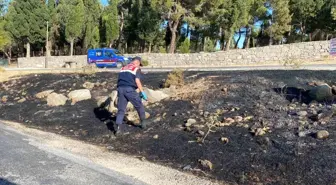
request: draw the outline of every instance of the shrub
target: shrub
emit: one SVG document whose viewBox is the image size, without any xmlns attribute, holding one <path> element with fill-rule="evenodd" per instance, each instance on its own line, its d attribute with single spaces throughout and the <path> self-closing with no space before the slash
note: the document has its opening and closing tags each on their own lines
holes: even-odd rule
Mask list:
<svg viewBox="0 0 336 185">
<path fill-rule="evenodd" d="M 214 52 L 215 51 L 215 47 L 214 42 L 210 39 L 208 39 L 205 41 L 205 45 L 204 50 L 206 52 Z"/>
<path fill-rule="evenodd" d="M 168 88 L 169 87 L 173 85 L 176 86 L 182 86 L 184 83 L 184 71 L 179 69 L 176 69 L 174 70 L 168 74 L 168 76 L 164 84 L 164 87 Z"/>
<path fill-rule="evenodd" d="M 190 40 L 189 39 L 185 39 L 184 42 L 183 41 L 179 48 L 179 51 L 182 53 L 190 53 Z"/>
<path fill-rule="evenodd" d="M 148 66 L 149 65 L 149 61 L 148 60 L 144 60 L 143 58 L 142 62 L 143 66 Z"/>
<path fill-rule="evenodd" d="M 165 48 L 162 46 L 160 46 L 159 49 L 159 53 L 167 53 L 166 48 Z"/>
</svg>

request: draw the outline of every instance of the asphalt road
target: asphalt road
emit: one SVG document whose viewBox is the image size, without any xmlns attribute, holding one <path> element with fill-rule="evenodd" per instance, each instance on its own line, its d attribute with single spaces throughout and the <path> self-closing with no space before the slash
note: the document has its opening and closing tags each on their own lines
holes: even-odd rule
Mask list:
<svg viewBox="0 0 336 185">
<path fill-rule="evenodd" d="M 0 185 L 92 185 L 138 185 L 145 184 L 129 177 L 106 168 L 94 164 L 88 160 L 79 157 L 65 151 L 55 149 L 44 146 L 31 136 L 20 133 L 0 122 Z"/>
<path fill-rule="evenodd" d="M 302 65 L 297 68 L 293 66 L 275 65 L 271 65 L 249 66 L 239 66 L 217 67 L 210 67 L 212 66 L 206 67 L 178 67 L 176 68 L 182 69 L 186 71 L 240 71 L 261 70 L 336 70 L 336 64 L 309 64 L 305 65 Z M 58 69 L 54 69 L 34 68 L 5 68 L 5 70 L 10 71 L 33 71 L 31 70 L 38 71 L 54 71 L 52 70 L 59 71 L 71 71 L 80 70 L 78 69 L 68 69 L 64 68 Z M 144 67 L 141 71 L 148 72 L 167 72 L 171 71 L 175 69 L 174 67 L 164 67 L 162 68 L 158 67 L 152 68 L 148 67 Z M 99 69 L 99 71 L 119 72 L 119 69 L 114 68 L 111 68 L 107 69 Z"/>
</svg>

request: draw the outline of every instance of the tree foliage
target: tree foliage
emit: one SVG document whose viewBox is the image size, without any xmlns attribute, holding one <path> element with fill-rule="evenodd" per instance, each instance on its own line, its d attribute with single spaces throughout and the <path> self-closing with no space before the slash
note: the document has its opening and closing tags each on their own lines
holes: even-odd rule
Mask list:
<svg viewBox="0 0 336 185">
<path fill-rule="evenodd" d="M 0 0 L 1 23 L 0 38 L 0 47 L 8 52 L 8 48 L 13 48 L 10 53 L 21 57 L 26 50 L 26 56 L 30 56 L 30 51 L 33 51 L 33 55 L 49 55 L 86 54 L 87 48 L 112 47 L 128 53 L 151 52 L 167 52 L 171 53 L 178 52 L 198 52 L 202 51 L 211 52 L 219 48 L 215 48 L 218 42 L 221 50 L 234 49 L 241 45 L 245 48 L 314 40 L 326 40 L 336 36 L 336 4 L 334 0 L 184 0 L 180 1 L 172 0 L 109 0 L 108 5 L 104 7 L 100 4 L 100 0 L 10 0 Z M 46 41 L 47 21 L 49 30 L 48 41 Z M 48 46 L 46 51 L 43 49 Z"/>
</svg>

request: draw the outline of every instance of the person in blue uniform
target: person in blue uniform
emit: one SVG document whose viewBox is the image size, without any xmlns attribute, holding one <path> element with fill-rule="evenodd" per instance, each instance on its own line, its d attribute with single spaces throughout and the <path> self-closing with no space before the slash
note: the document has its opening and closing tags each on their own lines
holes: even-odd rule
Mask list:
<svg viewBox="0 0 336 185">
<path fill-rule="evenodd" d="M 115 129 L 114 129 L 116 134 L 123 133 L 125 128 L 125 124 L 123 124 L 123 120 L 125 115 L 128 102 L 131 102 L 137 111 L 141 121 L 140 124 L 140 128 L 145 129 L 147 124 L 146 123 L 146 119 L 144 106 L 141 99 L 147 100 L 148 99 L 146 94 L 143 90 L 142 84 L 140 80 L 141 76 L 141 71 L 140 66 L 142 66 L 142 61 L 140 57 L 133 58 L 131 63 L 126 66 L 122 68 L 119 74 L 117 86 L 118 90 L 118 99 L 117 106 L 118 110 L 117 115 Z M 139 89 L 140 94 L 135 90 Z"/>
</svg>

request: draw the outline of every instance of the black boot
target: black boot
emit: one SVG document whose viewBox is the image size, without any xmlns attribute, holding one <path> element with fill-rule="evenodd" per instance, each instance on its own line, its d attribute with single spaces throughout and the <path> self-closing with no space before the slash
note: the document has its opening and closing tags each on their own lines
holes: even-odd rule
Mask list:
<svg viewBox="0 0 336 185">
<path fill-rule="evenodd" d="M 114 126 L 114 133 L 116 136 L 121 135 L 124 133 L 125 133 L 125 125 L 123 124 L 114 124 L 113 128 Z"/>
<path fill-rule="evenodd" d="M 146 129 L 148 124 L 148 121 L 146 120 L 142 120 L 140 123 L 140 128 L 142 129 Z"/>
</svg>

